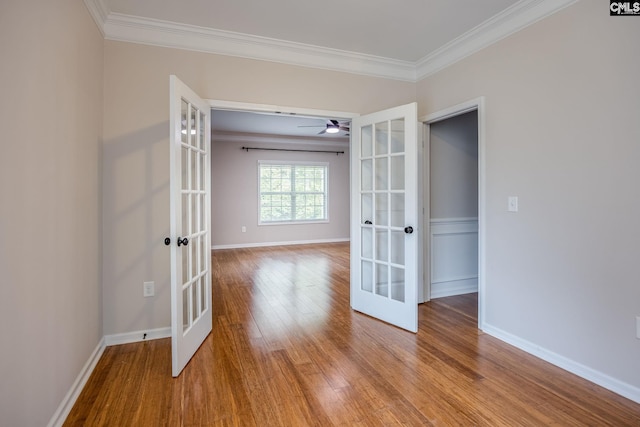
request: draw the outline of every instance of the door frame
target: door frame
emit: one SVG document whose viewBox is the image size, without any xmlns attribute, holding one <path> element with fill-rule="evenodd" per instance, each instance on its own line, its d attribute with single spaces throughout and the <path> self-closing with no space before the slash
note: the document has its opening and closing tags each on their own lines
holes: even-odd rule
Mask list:
<svg viewBox="0 0 640 427">
<path fill-rule="evenodd" d="M 429 194 L 429 148 L 430 124 L 473 111 L 477 111 L 478 125 L 478 327 L 483 331 L 485 323 L 486 301 L 486 174 L 486 148 L 485 123 L 486 119 L 485 100 L 483 96 L 419 117 L 418 122 L 422 123 L 423 139 L 422 169 L 423 173 L 423 189 L 422 194 L 424 211 L 423 220 L 424 238 L 422 258 L 424 269 L 424 300 L 430 300 L 430 283 L 429 276 L 431 267 L 430 263 L 431 245 L 430 235 Z"/>
</svg>

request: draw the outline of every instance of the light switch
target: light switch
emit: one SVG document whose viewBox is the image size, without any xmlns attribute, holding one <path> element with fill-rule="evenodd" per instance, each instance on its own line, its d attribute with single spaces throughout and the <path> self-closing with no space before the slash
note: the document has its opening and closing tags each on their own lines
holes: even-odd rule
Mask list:
<svg viewBox="0 0 640 427">
<path fill-rule="evenodd" d="M 516 196 L 509 196 L 508 199 L 508 211 L 511 212 L 518 212 L 518 197 Z"/>
</svg>

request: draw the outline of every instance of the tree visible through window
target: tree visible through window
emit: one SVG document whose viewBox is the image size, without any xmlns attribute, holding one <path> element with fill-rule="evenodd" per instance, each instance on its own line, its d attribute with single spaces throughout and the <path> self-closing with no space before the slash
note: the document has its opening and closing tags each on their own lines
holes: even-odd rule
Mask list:
<svg viewBox="0 0 640 427">
<path fill-rule="evenodd" d="M 327 211 L 328 188 L 327 186 L 328 164 L 290 163 L 275 163 L 259 162 L 259 215 L 260 223 L 265 223 L 317 221 L 324 221 L 328 220 Z"/>
</svg>

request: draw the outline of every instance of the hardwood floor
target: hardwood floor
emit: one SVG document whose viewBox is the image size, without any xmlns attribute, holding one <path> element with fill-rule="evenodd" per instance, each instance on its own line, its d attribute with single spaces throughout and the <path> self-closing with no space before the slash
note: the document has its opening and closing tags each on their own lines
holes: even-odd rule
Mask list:
<svg viewBox="0 0 640 427">
<path fill-rule="evenodd" d="M 108 347 L 66 421 L 67 426 L 384 426 L 398 425 L 421 426 L 578 426 L 640 426 L 640 406 L 499 341 L 477 330 L 477 294 L 438 299 L 419 307 L 420 330 L 414 335 L 352 311 L 349 307 L 349 244 L 319 245 L 213 251 L 212 260 L 214 329 L 178 379 L 171 378 L 170 339 Z"/>
</svg>

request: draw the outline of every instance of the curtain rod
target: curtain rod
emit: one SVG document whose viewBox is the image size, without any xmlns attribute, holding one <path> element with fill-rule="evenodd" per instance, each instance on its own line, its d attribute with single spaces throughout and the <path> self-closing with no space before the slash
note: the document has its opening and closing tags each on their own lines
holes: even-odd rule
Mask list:
<svg viewBox="0 0 640 427">
<path fill-rule="evenodd" d="M 242 147 L 242 149 L 247 151 L 251 150 L 255 150 L 278 151 L 300 152 L 327 153 L 335 153 L 336 155 L 343 154 L 344 154 L 344 151 L 336 151 L 314 150 L 291 149 L 268 148 L 246 147 Z"/>
</svg>

